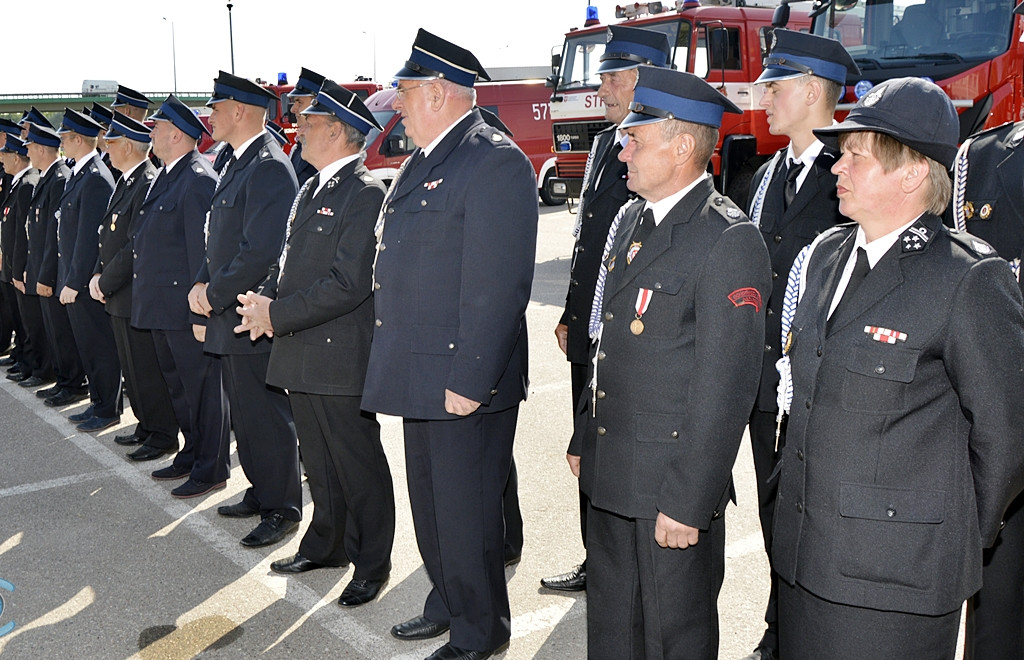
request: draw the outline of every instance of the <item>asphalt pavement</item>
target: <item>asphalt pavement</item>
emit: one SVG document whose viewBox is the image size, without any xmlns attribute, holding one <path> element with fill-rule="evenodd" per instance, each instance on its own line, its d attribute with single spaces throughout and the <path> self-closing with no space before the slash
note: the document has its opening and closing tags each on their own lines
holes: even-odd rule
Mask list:
<svg viewBox="0 0 1024 660">
<path fill-rule="evenodd" d="M 277 546 L 249 550 L 238 543 L 255 522 L 217 516 L 216 506 L 237 501 L 248 484 L 234 455 L 228 488 L 194 500 L 175 500 L 168 492 L 179 482 L 156 482 L 148 475 L 170 459 L 134 464 L 112 440 L 135 422 L 127 411 L 120 426 L 95 435 L 78 433 L 65 416 L 84 410 L 85 403 L 59 410 L 47 409 L 32 392 L 0 379 L 0 562 L 0 634 L 13 622 L 15 627 L 0 638 L 0 655 L 12 658 L 279 658 L 424 659 L 447 638 L 403 643 L 388 635 L 390 626 L 419 614 L 429 585 L 415 543 L 406 490 L 400 419 L 382 418 L 382 437 L 394 477 L 398 517 L 391 581 L 378 601 L 350 610 L 335 604 L 352 569 L 325 569 L 287 578 L 270 572 L 269 563 L 295 553 L 302 531 Z M 526 540 L 521 564 L 507 570 L 513 619 L 511 645 L 504 659 L 574 659 L 586 657 L 586 595 L 550 592 L 539 587 L 539 578 L 568 570 L 582 559 L 575 480 L 563 459 L 571 427 L 569 369 L 552 335 L 563 305 L 573 242 L 574 216 L 564 209 L 542 207 L 533 295 L 529 310 L 531 381 L 529 400 L 522 405 L 515 448 Z M 734 472 L 740 504 L 727 510 L 726 581 L 720 598 L 721 658 L 739 660 L 760 638 L 768 585 L 767 570 L 758 523 L 749 445 L 744 441 Z M 304 520 L 312 513 L 306 491 Z"/>
</svg>

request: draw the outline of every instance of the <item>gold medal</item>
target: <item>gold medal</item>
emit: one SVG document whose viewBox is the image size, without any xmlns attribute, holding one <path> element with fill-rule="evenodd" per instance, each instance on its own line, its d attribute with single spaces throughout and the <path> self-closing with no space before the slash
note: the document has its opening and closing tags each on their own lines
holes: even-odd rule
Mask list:
<svg viewBox="0 0 1024 660">
<path fill-rule="evenodd" d="M 110 226 L 110 231 L 112 232 L 116 231 L 116 224 L 112 222 Z"/>
<path fill-rule="evenodd" d="M 116 231 L 116 222 L 118 218 L 118 214 L 114 213 L 111 217 L 110 231 L 112 232 Z"/>
<path fill-rule="evenodd" d="M 992 210 L 991 204 L 986 204 L 982 206 L 979 212 L 980 219 L 986 220 L 990 217 Z"/>
<path fill-rule="evenodd" d="M 635 318 L 630 324 L 630 331 L 635 335 L 640 335 L 644 330 L 644 322 L 639 318 Z"/>
</svg>

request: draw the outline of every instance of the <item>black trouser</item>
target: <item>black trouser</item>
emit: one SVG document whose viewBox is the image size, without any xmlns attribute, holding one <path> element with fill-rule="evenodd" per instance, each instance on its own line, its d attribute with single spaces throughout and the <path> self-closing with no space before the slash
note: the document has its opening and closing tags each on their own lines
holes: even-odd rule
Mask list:
<svg viewBox="0 0 1024 660">
<path fill-rule="evenodd" d="M 184 445 L 174 458 L 174 466 L 182 468 L 190 468 L 192 479 L 206 483 L 219 483 L 229 477 L 229 441 L 230 423 L 228 407 L 221 380 L 221 360 L 203 352 L 203 345 L 194 338 L 193 332 L 190 328 L 186 330 L 152 330 L 154 345 L 160 366 L 184 440 Z"/>
<path fill-rule="evenodd" d="M 1024 660 L 1024 493 L 1011 504 L 1004 517 L 1006 523 L 993 547 L 984 551 L 983 587 L 969 602 L 966 630 L 965 660 Z"/>
<path fill-rule="evenodd" d="M 379 580 L 388 576 L 395 531 L 395 503 L 391 473 L 380 439 L 380 427 L 373 413 L 360 411 L 361 397 L 317 395 L 290 391 L 289 397 L 313 505 L 312 518 L 299 546 L 300 555 L 320 564 L 336 566 L 350 561 L 355 565 L 353 579 Z"/>
<path fill-rule="evenodd" d="M 502 496 L 509 474 L 518 410 L 517 406 L 507 410 L 447 420 L 404 420 L 407 479 L 417 543 L 432 586 L 422 613 L 430 621 L 450 624 L 450 643 L 467 650 L 492 651 L 510 639 L 510 610 L 504 571 L 504 520 Z"/>
<path fill-rule="evenodd" d="M 712 520 L 707 531 L 700 532 L 697 544 L 684 549 L 661 548 L 655 540 L 655 520 L 624 517 L 591 505 L 589 515 L 587 571 L 587 628 L 589 660 L 714 660 L 718 657 L 719 635 L 717 602 L 724 577 L 725 519 Z"/>
<path fill-rule="evenodd" d="M 751 415 L 748 426 L 752 450 L 758 498 L 758 512 L 766 551 L 770 568 L 772 564 L 772 530 L 777 488 L 777 480 L 769 480 L 777 463 L 778 450 L 784 445 L 784 434 L 778 438 L 778 447 L 776 446 L 777 412 L 766 412 L 755 409 Z M 778 578 L 772 569 L 770 575 L 770 591 L 765 613 L 767 629 L 759 643 L 760 647 L 778 650 Z"/>
<path fill-rule="evenodd" d="M 282 390 L 268 386 L 265 382 L 270 352 L 263 353 L 221 356 L 224 389 L 230 402 L 231 424 L 234 431 L 239 462 L 251 486 L 244 494 L 243 501 L 252 508 L 259 510 L 263 518 L 277 512 L 288 520 L 301 521 L 302 495 L 297 440 L 288 397 Z"/>
<path fill-rule="evenodd" d="M 152 334 L 149 330 L 141 330 L 130 326 L 129 319 L 112 315 L 110 319 L 116 346 L 133 412 L 139 421 L 135 434 L 144 440 L 144 445 L 158 449 L 177 449 L 179 429 L 168 389 L 159 364 Z"/>
</svg>

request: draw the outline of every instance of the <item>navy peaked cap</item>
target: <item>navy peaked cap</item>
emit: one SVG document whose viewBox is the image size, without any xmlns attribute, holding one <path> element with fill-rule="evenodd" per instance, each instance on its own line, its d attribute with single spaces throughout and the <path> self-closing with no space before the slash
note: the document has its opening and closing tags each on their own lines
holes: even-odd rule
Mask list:
<svg viewBox="0 0 1024 660">
<path fill-rule="evenodd" d="M 415 39 L 410 57 L 403 68 L 393 76 L 397 79 L 418 79 L 441 78 L 466 87 L 473 87 L 477 79 L 490 80 L 489 76 L 476 57 L 471 52 L 420 28 Z"/>
<path fill-rule="evenodd" d="M 804 75 L 813 75 L 833 81 L 844 86 L 848 78 L 862 75 L 859 67 L 840 42 L 818 35 L 778 28 L 773 31 L 771 48 L 763 63 L 764 70 L 755 83 L 765 83 L 770 81 L 794 78 Z"/>
<path fill-rule="evenodd" d="M 119 112 L 115 111 L 113 114 L 109 129 L 105 136 L 106 140 L 114 140 L 122 138 L 127 138 L 138 142 L 147 143 L 151 143 L 151 129 L 144 124 L 133 119 Z"/>
<path fill-rule="evenodd" d="M 26 143 L 34 143 L 53 148 L 59 148 L 60 144 L 60 138 L 56 132 L 51 128 L 34 123 L 29 123 L 29 131 L 26 139 Z"/>
<path fill-rule="evenodd" d="M 343 122 L 353 127 L 364 135 L 368 134 L 372 129 L 382 130 L 381 126 L 359 97 L 353 92 L 330 80 L 325 80 L 317 95 L 309 107 L 300 114 L 328 114 L 333 115 Z"/>
<path fill-rule="evenodd" d="M 118 87 L 115 98 L 111 105 L 112 109 L 125 106 L 131 106 L 146 109 L 151 105 L 151 101 L 146 96 L 139 92 L 123 85 L 118 85 Z"/>
<path fill-rule="evenodd" d="M 293 98 L 303 96 L 316 96 L 325 80 L 324 76 L 305 68 L 301 68 L 299 77 L 295 84 L 293 90 L 286 96 Z"/>
<path fill-rule="evenodd" d="M 742 110 L 725 96 L 702 79 L 690 73 L 651 66 L 641 65 L 638 71 L 638 79 L 634 92 L 634 99 L 629 107 L 631 112 L 619 126 L 623 128 L 662 121 L 668 119 L 675 119 L 720 128 L 724 112 L 742 114 Z"/>
<path fill-rule="evenodd" d="M 276 100 L 276 95 L 253 81 L 222 71 L 214 81 L 214 88 L 213 95 L 205 105 L 209 106 L 225 100 L 233 100 L 244 104 L 268 108 L 271 101 Z"/>
<path fill-rule="evenodd" d="M 667 35 L 662 32 L 620 25 L 608 27 L 606 48 L 600 59 L 601 63 L 597 73 L 606 73 L 635 68 L 640 65 L 649 65 L 659 67 L 666 67 L 670 56 L 670 47 Z"/>
<path fill-rule="evenodd" d="M 69 108 L 65 108 L 61 126 L 57 131 L 58 135 L 67 133 L 74 132 L 87 137 L 96 137 L 101 132 L 103 127 L 98 123 L 83 113 Z"/>
<path fill-rule="evenodd" d="M 169 121 L 177 128 L 193 139 L 199 140 L 203 133 L 209 134 L 208 130 L 193 110 L 180 101 L 175 95 L 170 94 L 157 111 L 149 119 L 155 121 Z"/>
</svg>

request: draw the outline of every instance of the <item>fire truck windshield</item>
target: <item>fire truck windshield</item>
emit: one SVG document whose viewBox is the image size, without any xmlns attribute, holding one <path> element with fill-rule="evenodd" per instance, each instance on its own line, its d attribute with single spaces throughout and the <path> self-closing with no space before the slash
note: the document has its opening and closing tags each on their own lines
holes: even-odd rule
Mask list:
<svg viewBox="0 0 1024 660">
<path fill-rule="evenodd" d="M 561 63 L 555 92 L 587 88 L 597 89 L 600 85 L 600 79 L 597 72 L 607 39 L 607 30 L 579 33 L 571 33 L 567 36 L 563 49 Z M 679 62 L 679 68 L 685 69 L 686 51 L 690 35 L 689 23 L 677 19 L 643 24 L 642 28 L 664 32 L 668 35 L 669 43 L 673 45 L 673 62 Z"/>
<path fill-rule="evenodd" d="M 814 21 L 813 31 L 841 41 L 865 73 L 874 68 L 889 68 L 884 60 L 904 60 L 911 59 L 937 62 L 962 62 L 990 58 L 1009 49 L 1013 28 L 1012 2 L 1008 0 L 834 0 Z"/>
</svg>

